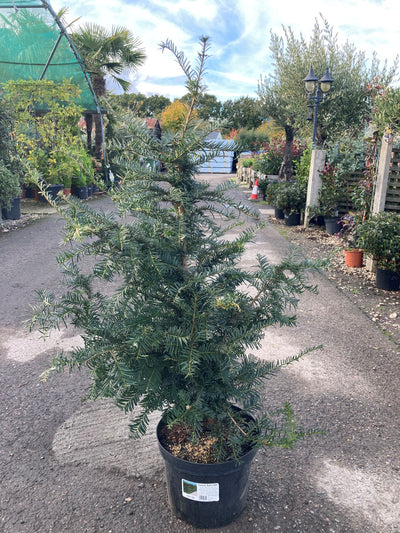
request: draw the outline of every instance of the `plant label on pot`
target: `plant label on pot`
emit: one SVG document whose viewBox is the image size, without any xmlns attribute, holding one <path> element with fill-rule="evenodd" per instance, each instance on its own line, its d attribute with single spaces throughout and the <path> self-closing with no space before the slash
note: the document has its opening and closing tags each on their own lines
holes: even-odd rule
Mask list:
<svg viewBox="0 0 400 533">
<path fill-rule="evenodd" d="M 209 484 L 205 483 L 198 483 L 182 479 L 182 496 L 188 499 L 201 502 L 215 502 L 219 501 L 219 483 L 213 483 Z"/>
</svg>

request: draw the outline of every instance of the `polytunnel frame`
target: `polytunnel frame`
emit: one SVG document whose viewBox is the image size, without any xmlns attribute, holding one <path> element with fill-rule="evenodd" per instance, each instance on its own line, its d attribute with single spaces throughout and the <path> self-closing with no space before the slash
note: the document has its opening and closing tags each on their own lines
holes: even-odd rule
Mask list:
<svg viewBox="0 0 400 533">
<path fill-rule="evenodd" d="M 0 9 L 14 9 L 16 12 L 20 9 L 45 9 L 51 14 L 60 31 L 56 41 L 45 64 L 39 80 L 43 80 L 60 43 L 62 38 L 65 37 L 74 56 L 81 69 L 93 99 L 96 111 L 100 118 L 102 144 L 104 163 L 108 170 L 104 130 L 104 124 L 101 107 L 83 61 L 78 52 L 72 40 L 68 34 L 63 24 L 50 4 L 47 0 L 43 0 L 22 3 L 17 0 L 12 0 L 6 3 L 0 3 Z M 0 63 L 4 63 L 0 58 Z M 90 110 L 85 111 L 90 113 Z"/>
</svg>

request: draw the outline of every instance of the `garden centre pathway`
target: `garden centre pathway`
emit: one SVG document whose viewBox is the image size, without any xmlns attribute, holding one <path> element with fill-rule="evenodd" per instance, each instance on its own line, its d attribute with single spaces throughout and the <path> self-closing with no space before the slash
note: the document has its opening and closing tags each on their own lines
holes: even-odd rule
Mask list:
<svg viewBox="0 0 400 533">
<path fill-rule="evenodd" d="M 63 330 L 44 344 L 38 334 L 25 331 L 23 321 L 29 318 L 34 289 L 60 285 L 60 275 L 55 259 L 61 237 L 62 222 L 53 214 L 19 230 L 0 235 L 0 435 L 0 530 L 6 533 L 64 533 L 131 532 L 168 533 L 195 532 L 194 528 L 174 518 L 168 508 L 163 472 L 152 432 L 142 441 L 128 440 L 127 417 L 105 400 L 93 403 L 86 399 L 89 382 L 84 372 L 56 376 L 45 384 L 39 383 L 38 376 L 47 368 L 56 349 L 78 344 L 81 340 L 72 332 Z M 248 504 L 243 514 L 232 524 L 217 531 L 232 533 L 252 532 L 353 533 L 400 533 L 400 502 L 399 355 L 394 344 L 349 300 L 323 275 L 316 277 L 320 295 L 303 295 L 298 310 L 298 328 L 274 328 L 268 331 L 258 355 L 267 359 L 284 358 L 310 346 L 324 344 L 323 349 L 311 353 L 267 383 L 268 408 L 275 409 L 289 399 L 303 426 L 326 430 L 327 434 L 305 440 L 293 450 L 266 449 L 259 452 L 253 464 Z M 287 252 L 287 243 L 274 226 L 267 224 L 246 251 L 242 264 L 250 268 L 257 252 L 276 262 Z M 103 209 L 111 209 L 110 201 L 104 197 L 93 204 Z M 242 188 L 235 193 L 247 199 L 252 191 Z M 209 175 L 207 179 L 216 183 L 227 176 Z"/>
</svg>

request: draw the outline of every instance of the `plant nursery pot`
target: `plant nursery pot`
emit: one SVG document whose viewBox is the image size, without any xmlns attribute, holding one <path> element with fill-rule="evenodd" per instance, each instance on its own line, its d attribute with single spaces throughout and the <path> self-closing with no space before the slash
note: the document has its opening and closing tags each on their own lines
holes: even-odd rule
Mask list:
<svg viewBox="0 0 400 533">
<path fill-rule="evenodd" d="M 80 199 L 88 199 L 88 194 L 87 187 L 85 186 L 83 187 L 74 187 L 73 190 L 73 195 Z"/>
<path fill-rule="evenodd" d="M 12 200 L 11 207 L 9 208 L 2 208 L 1 213 L 2 211 L 2 216 L 4 219 L 13 220 L 17 220 L 21 218 L 21 197 L 17 197 Z"/>
<path fill-rule="evenodd" d="M 383 290 L 396 291 L 400 290 L 400 275 L 396 272 L 388 270 L 377 268 L 376 275 L 376 287 Z"/>
<path fill-rule="evenodd" d="M 284 215 L 285 221 L 285 225 L 290 226 L 295 226 L 300 225 L 300 213 L 292 213 L 288 215 L 286 214 Z"/>
<path fill-rule="evenodd" d="M 283 220 L 285 218 L 284 211 L 282 209 L 275 207 L 275 218 L 278 219 Z"/>
<path fill-rule="evenodd" d="M 363 251 L 360 249 L 350 249 L 344 251 L 345 257 L 345 262 L 346 266 L 353 268 L 354 267 L 362 267 L 363 263 Z"/>
<path fill-rule="evenodd" d="M 63 185 L 61 184 L 51 184 L 46 186 L 46 191 L 52 201 L 59 201 L 58 193 L 63 190 Z M 35 190 L 35 199 L 43 203 L 47 203 L 47 199 L 43 196 L 39 190 Z"/>
<path fill-rule="evenodd" d="M 61 191 L 63 191 L 63 185 L 61 184 L 51 184 L 47 186 L 46 191 L 52 200 L 59 200 L 58 193 Z"/>
<path fill-rule="evenodd" d="M 339 232 L 341 228 L 341 226 L 339 222 L 339 217 L 335 217 L 327 218 L 329 217 L 324 217 L 324 219 L 326 231 L 330 236 Z"/>
<path fill-rule="evenodd" d="M 256 449 L 252 449 L 243 456 L 239 465 L 234 460 L 223 463 L 209 464 L 189 462 L 176 457 L 164 448 L 159 439 L 159 433 L 165 422 L 161 420 L 157 427 L 157 435 L 160 452 L 164 460 L 169 504 L 174 514 L 179 518 L 198 528 L 214 528 L 221 527 L 235 520 L 242 512 L 246 504 L 250 469 L 251 463 L 256 453 Z"/>
</svg>

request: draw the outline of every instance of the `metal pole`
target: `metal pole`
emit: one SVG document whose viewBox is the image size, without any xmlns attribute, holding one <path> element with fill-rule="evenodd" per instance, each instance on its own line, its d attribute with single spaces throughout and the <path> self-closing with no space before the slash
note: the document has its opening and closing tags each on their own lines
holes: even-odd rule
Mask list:
<svg viewBox="0 0 400 533">
<path fill-rule="evenodd" d="M 321 92 L 319 87 L 318 85 L 316 95 L 314 98 L 314 115 L 313 126 L 312 145 L 312 149 L 316 149 L 316 144 L 315 140 L 316 138 L 317 122 L 317 118 L 319 106 L 319 104 L 321 100 Z"/>
</svg>

